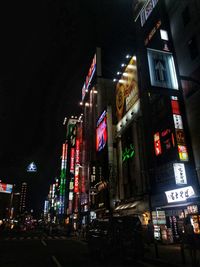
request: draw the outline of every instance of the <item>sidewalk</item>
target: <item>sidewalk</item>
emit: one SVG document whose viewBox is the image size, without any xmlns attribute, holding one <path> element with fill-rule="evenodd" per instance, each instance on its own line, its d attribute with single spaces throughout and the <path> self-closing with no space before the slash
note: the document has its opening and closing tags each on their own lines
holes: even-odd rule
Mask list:
<svg viewBox="0 0 200 267">
<path fill-rule="evenodd" d="M 166 245 L 162 244 L 157 244 L 157 248 L 156 249 L 156 244 L 151 244 L 150 246 L 146 246 L 145 249 L 145 260 L 149 262 L 149 263 L 153 262 L 159 264 L 159 263 L 166 266 L 171 266 L 178 267 L 183 266 L 188 267 L 192 266 L 191 256 L 190 255 L 190 251 L 186 248 L 185 247 L 183 251 L 181 251 L 181 245 L 179 244 L 170 244 Z M 197 258 L 197 262 L 194 267 L 196 267 L 200 266 L 200 249 L 196 251 Z"/>
</svg>

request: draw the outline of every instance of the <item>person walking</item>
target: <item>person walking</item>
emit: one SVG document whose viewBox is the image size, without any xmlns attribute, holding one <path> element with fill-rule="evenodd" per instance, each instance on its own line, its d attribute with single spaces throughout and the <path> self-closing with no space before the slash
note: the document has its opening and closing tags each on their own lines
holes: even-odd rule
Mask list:
<svg viewBox="0 0 200 267">
<path fill-rule="evenodd" d="M 186 245 L 187 245 L 190 252 L 191 261 L 193 266 L 196 264 L 196 245 L 195 238 L 194 229 L 192 225 L 189 217 L 188 216 L 185 220 L 184 229 L 184 241 Z"/>
<path fill-rule="evenodd" d="M 148 245 L 152 244 L 154 241 L 154 226 L 151 220 L 148 220 L 147 229 L 147 241 Z"/>
</svg>

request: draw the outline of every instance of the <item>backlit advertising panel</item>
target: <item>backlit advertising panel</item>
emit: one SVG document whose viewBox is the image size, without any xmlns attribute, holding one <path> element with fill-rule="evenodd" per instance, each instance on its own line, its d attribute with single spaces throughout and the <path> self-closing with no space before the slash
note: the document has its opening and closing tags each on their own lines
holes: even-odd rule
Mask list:
<svg viewBox="0 0 200 267">
<path fill-rule="evenodd" d="M 158 87 L 169 88 L 178 90 L 178 84 L 173 55 L 170 53 L 152 49 L 147 49 L 148 53 L 148 62 L 150 75 L 151 85 L 154 86 Z"/>
<path fill-rule="evenodd" d="M 178 151 L 180 160 L 184 161 L 188 161 L 188 154 L 186 146 L 180 145 L 178 145 Z"/>
<path fill-rule="evenodd" d="M 136 57 L 134 55 L 129 62 L 116 86 L 116 112 L 118 121 L 120 121 L 122 118 L 128 111 L 137 101 L 139 97 L 138 92 L 138 78 L 136 61 Z"/>
<path fill-rule="evenodd" d="M 183 126 L 182 119 L 181 115 L 173 114 L 174 126 L 175 124 L 175 129 L 183 129 Z"/>
<path fill-rule="evenodd" d="M 175 178 L 176 184 L 180 184 L 179 185 L 183 184 L 187 184 L 187 181 L 185 169 L 185 165 L 182 163 L 174 163 L 173 165 Z"/>
<path fill-rule="evenodd" d="M 98 121 L 97 120 L 96 137 L 96 151 L 101 151 L 105 146 L 107 142 L 107 122 L 106 111 L 104 111 L 101 115 Z"/>
<path fill-rule="evenodd" d="M 168 191 L 165 192 L 167 199 L 168 203 L 179 202 L 184 201 L 189 198 L 196 195 L 195 194 L 195 193 L 192 186 L 186 186 L 188 187 L 184 187 Z"/>
<path fill-rule="evenodd" d="M 12 193 L 13 185 L 11 184 L 0 183 L 0 193 Z"/>
<path fill-rule="evenodd" d="M 73 148 L 71 148 L 70 163 L 70 172 L 73 173 L 74 173 L 74 169 L 75 157 L 75 149 Z"/>
<path fill-rule="evenodd" d="M 156 156 L 160 155 L 162 153 L 161 146 L 160 137 L 159 132 L 158 132 L 154 134 L 154 147 Z"/>
</svg>

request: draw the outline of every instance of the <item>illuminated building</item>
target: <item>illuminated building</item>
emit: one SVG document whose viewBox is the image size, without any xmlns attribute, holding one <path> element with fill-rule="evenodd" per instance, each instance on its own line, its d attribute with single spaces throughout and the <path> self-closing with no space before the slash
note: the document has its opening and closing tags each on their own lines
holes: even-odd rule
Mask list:
<svg viewBox="0 0 200 267">
<path fill-rule="evenodd" d="M 170 228 L 172 232 L 168 232 L 172 240 L 179 240 L 181 230 L 180 226 L 183 222 L 183 218 L 192 214 L 192 210 L 195 210 L 195 218 L 198 218 L 199 192 L 199 186 L 193 158 L 193 153 L 190 138 L 182 91 L 182 87 L 178 67 L 168 15 L 166 8 L 165 1 L 157 0 L 150 0 L 143 2 L 142 7 L 135 16 L 135 22 L 137 33 L 137 65 L 140 70 L 138 78 L 141 102 L 141 111 L 143 123 L 143 133 L 142 138 L 144 155 L 143 172 L 149 182 L 149 188 L 148 192 L 149 198 L 149 207 L 155 227 L 155 237 L 158 239 L 166 239 L 167 233 L 164 227 Z"/>
<path fill-rule="evenodd" d="M 97 48 L 95 53 L 84 84 L 82 90 L 82 99 L 81 103 L 83 115 L 83 135 L 82 158 L 82 184 L 84 185 L 84 189 L 81 195 L 81 205 L 82 223 L 88 223 L 89 220 L 97 216 L 103 216 L 110 211 L 113 204 L 116 186 L 112 181 L 116 172 L 116 160 L 113 145 L 113 139 L 114 125 L 113 120 L 116 121 L 115 111 L 113 112 L 115 97 L 115 90 L 113 82 L 105 76 L 105 70 L 102 63 L 103 59 L 104 51 L 99 48 Z"/>
<path fill-rule="evenodd" d="M 117 116 L 116 135 L 115 137 L 116 141 L 118 161 L 117 181 L 118 187 L 117 204 L 114 212 L 121 214 L 119 215 L 137 214 L 141 215 L 141 219 L 144 220 L 142 215 L 149 211 L 148 200 L 148 194 L 147 179 L 144 170 L 144 159 L 143 136 L 143 129 L 142 127 L 143 119 L 141 111 L 141 101 L 139 94 L 140 89 L 139 84 L 138 64 L 136 55 L 131 56 L 127 57 L 127 63 L 121 74 L 120 78 L 116 84 L 116 112 Z"/>
<path fill-rule="evenodd" d="M 166 4 L 171 30 L 174 45 L 177 57 L 178 64 L 185 102 L 188 121 L 190 131 L 195 163 L 198 176 L 200 182 L 200 144 L 199 140 L 200 132 L 199 122 L 200 110 L 199 106 L 200 98 L 200 78 L 200 38 L 199 40 L 200 24 L 199 20 L 200 12 L 199 0 L 183 1 L 171 1 L 167 0 Z"/>
<path fill-rule="evenodd" d="M 13 185 L 0 182 L 0 219 L 9 219 L 11 215 L 12 201 L 13 194 L 12 196 Z"/>
<path fill-rule="evenodd" d="M 20 203 L 19 210 L 20 208 L 20 213 L 24 213 L 26 211 L 27 207 L 27 184 L 28 183 L 24 182 L 21 184 L 20 199 Z"/>
</svg>

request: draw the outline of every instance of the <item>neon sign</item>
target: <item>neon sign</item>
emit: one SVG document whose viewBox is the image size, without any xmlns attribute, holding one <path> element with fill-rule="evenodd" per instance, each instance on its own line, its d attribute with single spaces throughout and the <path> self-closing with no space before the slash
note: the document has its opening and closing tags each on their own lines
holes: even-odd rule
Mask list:
<svg viewBox="0 0 200 267">
<path fill-rule="evenodd" d="M 122 161 L 124 162 L 131 158 L 133 158 L 133 157 L 135 153 L 134 147 L 133 144 L 130 144 L 130 146 L 125 148 L 125 149 L 122 153 Z"/>
<path fill-rule="evenodd" d="M 160 28 L 161 24 L 161 20 L 159 20 L 148 35 L 146 39 L 145 40 L 145 44 L 146 46 L 153 37 L 157 30 L 158 29 Z"/>
<path fill-rule="evenodd" d="M 90 85 L 92 79 L 94 75 L 96 68 L 96 54 L 95 54 L 91 65 L 89 70 L 85 81 L 82 89 L 82 99 L 83 101 Z"/>
<path fill-rule="evenodd" d="M 80 142 L 78 138 L 76 141 L 76 145 L 75 160 L 75 170 L 74 185 L 74 192 L 77 193 L 79 192 L 79 173 L 80 157 Z"/>
</svg>

